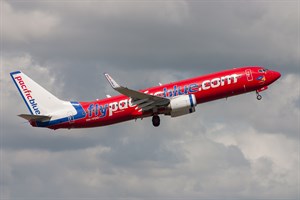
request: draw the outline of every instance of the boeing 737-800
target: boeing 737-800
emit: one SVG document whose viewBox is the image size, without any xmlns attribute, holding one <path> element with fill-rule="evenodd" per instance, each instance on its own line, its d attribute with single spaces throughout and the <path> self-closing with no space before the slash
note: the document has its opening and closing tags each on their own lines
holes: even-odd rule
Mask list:
<svg viewBox="0 0 300 200">
<path fill-rule="evenodd" d="M 248 67 L 236 68 L 206 75 L 157 86 L 137 91 L 120 85 L 107 73 L 104 74 L 109 83 L 113 89 L 121 94 L 114 97 L 108 96 L 104 99 L 88 102 L 66 101 L 60 100 L 20 71 L 11 72 L 10 75 L 31 114 L 21 114 L 19 116 L 29 121 L 32 126 L 37 127 L 46 127 L 52 129 L 68 128 L 66 129 L 95 127 L 109 125 L 130 120 L 148 117 L 152 117 L 152 122 L 155 127 L 160 126 L 160 119 L 159 115 L 164 114 L 173 117 L 177 117 L 195 112 L 197 105 L 206 102 L 250 92 L 255 92 L 259 101 L 262 97 L 259 93 L 265 90 L 282 75 L 278 72 L 274 71 L 258 66 L 246 66 Z"/>
</svg>

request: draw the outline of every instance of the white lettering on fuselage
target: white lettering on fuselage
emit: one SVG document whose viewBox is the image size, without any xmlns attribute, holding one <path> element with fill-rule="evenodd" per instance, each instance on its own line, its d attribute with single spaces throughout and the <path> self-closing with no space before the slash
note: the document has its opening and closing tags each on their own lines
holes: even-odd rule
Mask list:
<svg viewBox="0 0 300 200">
<path fill-rule="evenodd" d="M 174 85 L 172 89 L 163 88 L 163 97 L 171 97 L 181 95 L 186 95 L 192 93 L 199 92 L 197 91 L 207 90 L 213 88 L 217 88 L 223 86 L 237 83 L 239 75 L 237 74 L 231 74 L 233 75 L 229 75 L 215 78 L 209 80 L 205 80 L 201 83 L 200 84 L 194 83 L 188 85 L 184 85 L 183 88 L 179 86 L 175 85 Z"/>
<path fill-rule="evenodd" d="M 204 90 L 214 89 L 220 87 L 227 85 L 234 84 L 238 82 L 238 77 L 241 75 L 235 74 L 231 74 L 233 75 L 228 75 L 211 79 L 209 80 L 205 80 L 200 83 L 192 83 L 188 85 L 180 86 L 174 85 L 172 89 L 164 88 L 163 87 L 162 91 L 158 91 L 150 94 L 148 90 L 143 93 L 151 95 L 163 97 L 168 98 L 180 95 L 185 95 L 198 92 Z M 131 98 L 129 98 L 103 105 L 100 105 L 92 103 L 88 106 L 87 111 L 89 118 L 96 117 L 102 118 L 108 116 L 112 116 L 116 112 L 122 111 L 129 108 L 136 107 L 138 103 L 132 102 Z"/>
</svg>

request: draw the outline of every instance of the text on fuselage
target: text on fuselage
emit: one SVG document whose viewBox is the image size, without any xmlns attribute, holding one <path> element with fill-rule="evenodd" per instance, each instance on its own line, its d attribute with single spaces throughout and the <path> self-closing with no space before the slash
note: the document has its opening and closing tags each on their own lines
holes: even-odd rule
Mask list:
<svg viewBox="0 0 300 200">
<path fill-rule="evenodd" d="M 234 84 L 238 82 L 238 77 L 241 75 L 235 74 L 230 75 L 214 78 L 210 80 L 205 80 L 199 84 L 195 83 L 192 83 L 188 85 L 180 86 L 174 85 L 172 89 L 164 88 L 160 91 L 153 93 L 149 93 L 150 95 L 159 96 L 167 98 L 174 97 L 180 95 L 185 95 L 195 93 L 201 91 L 212 89 L 220 87 L 227 85 Z M 127 98 L 116 102 L 112 102 L 108 104 L 100 105 L 96 103 L 91 103 L 87 108 L 87 113 L 89 118 L 93 117 L 97 117 L 102 118 L 108 116 L 112 116 L 114 113 L 119 112 L 131 107 L 135 107 L 137 104 L 133 104 L 131 98 Z M 143 92 L 148 94 L 148 91 Z"/>
<path fill-rule="evenodd" d="M 181 87 L 176 85 L 174 85 L 172 89 L 163 88 L 163 92 L 159 92 L 153 94 L 158 96 L 162 95 L 164 97 L 172 97 L 180 95 L 184 95 L 193 93 L 204 90 L 208 90 L 208 89 L 221 87 L 223 86 L 237 83 L 239 75 L 237 74 L 233 74 L 231 75 L 230 75 L 214 78 L 210 80 L 205 80 L 201 83 L 200 84 L 194 83 Z"/>
</svg>

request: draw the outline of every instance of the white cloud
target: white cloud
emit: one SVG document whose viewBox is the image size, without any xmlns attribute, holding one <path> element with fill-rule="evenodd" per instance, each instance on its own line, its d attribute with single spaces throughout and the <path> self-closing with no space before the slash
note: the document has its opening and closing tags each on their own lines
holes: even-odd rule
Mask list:
<svg viewBox="0 0 300 200">
<path fill-rule="evenodd" d="M 286 197 L 290 195 L 296 197 L 297 195 L 297 190 L 298 178 L 297 176 L 299 163 L 298 154 L 298 149 L 299 141 L 292 138 L 287 137 L 282 134 L 273 135 L 269 134 L 259 133 L 253 130 L 238 130 L 234 131 L 227 127 L 227 130 L 222 131 L 223 134 L 215 135 L 213 133 L 208 136 L 215 141 L 229 146 L 233 145 L 240 149 L 251 164 L 251 170 L 250 170 L 252 181 L 256 183 L 257 188 L 267 195 L 273 198 L 277 196 L 281 198 Z M 256 188 L 252 188 L 254 193 Z"/>
<path fill-rule="evenodd" d="M 168 198 L 177 197 L 188 198 L 210 198 L 221 199 L 225 197 L 236 198 L 296 198 L 297 192 L 297 163 L 294 157 L 297 151 L 297 142 L 277 135 L 272 136 L 255 133 L 231 133 L 223 132 L 223 137 L 228 138 L 226 144 L 222 144 L 226 139 L 218 138 L 213 141 L 202 134 L 189 136 L 185 135 L 178 141 L 171 139 L 161 141 L 161 148 L 171 147 L 171 153 L 183 153 L 185 159 L 171 165 L 165 165 L 168 159 L 154 160 L 145 154 L 145 148 L 148 142 L 156 146 L 158 141 L 141 140 L 137 143 L 131 143 L 141 134 L 145 135 L 151 134 L 148 130 L 146 134 L 141 132 L 128 135 L 128 132 L 123 132 L 119 135 L 126 135 L 130 141 L 124 144 L 122 151 L 127 151 L 129 154 L 122 154 L 115 145 L 108 147 L 99 146 L 71 151 L 55 152 L 36 150 L 5 150 L 5 157 L 9 179 L 8 184 L 9 191 L 15 196 L 42 198 L 45 194 L 62 198 L 90 198 L 99 197 L 111 199 L 124 197 L 129 198 L 141 197 Z M 126 155 L 131 161 L 131 165 L 123 165 L 123 162 L 115 162 L 110 155 L 112 150 L 116 150 L 121 155 Z M 180 131 L 176 133 L 162 132 L 152 136 L 178 134 L 186 134 Z M 136 155 L 145 156 L 143 160 L 130 159 Z M 285 148 L 274 150 L 274 146 L 279 145 Z M 232 140 L 236 143 L 229 144 L 228 140 Z M 25 191 L 22 187 L 28 184 Z M 289 159 L 284 157 L 290 155 Z M 47 192 L 51 188 L 51 193 Z"/>
<path fill-rule="evenodd" d="M 55 76 L 55 74 L 51 71 L 49 66 L 40 64 L 32 58 L 32 56 L 26 53 L 22 55 L 16 56 L 2 56 L 2 62 L 0 66 L 2 70 L 1 79 L 1 84 L 7 86 L 3 89 L 3 93 L 6 98 L 10 98 L 14 96 L 18 95 L 15 85 L 13 83 L 9 74 L 15 71 L 21 71 L 26 74 L 45 88 L 53 93 L 61 94 L 61 88 L 63 83 L 59 82 Z"/>
</svg>

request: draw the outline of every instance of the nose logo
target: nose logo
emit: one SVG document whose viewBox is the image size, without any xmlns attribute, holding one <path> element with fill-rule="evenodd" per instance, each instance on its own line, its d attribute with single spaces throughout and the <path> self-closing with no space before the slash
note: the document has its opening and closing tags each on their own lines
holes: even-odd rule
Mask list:
<svg viewBox="0 0 300 200">
<path fill-rule="evenodd" d="M 264 75 L 260 75 L 262 76 L 257 77 L 257 80 L 261 82 L 265 82 L 266 80 L 265 76 Z"/>
</svg>

